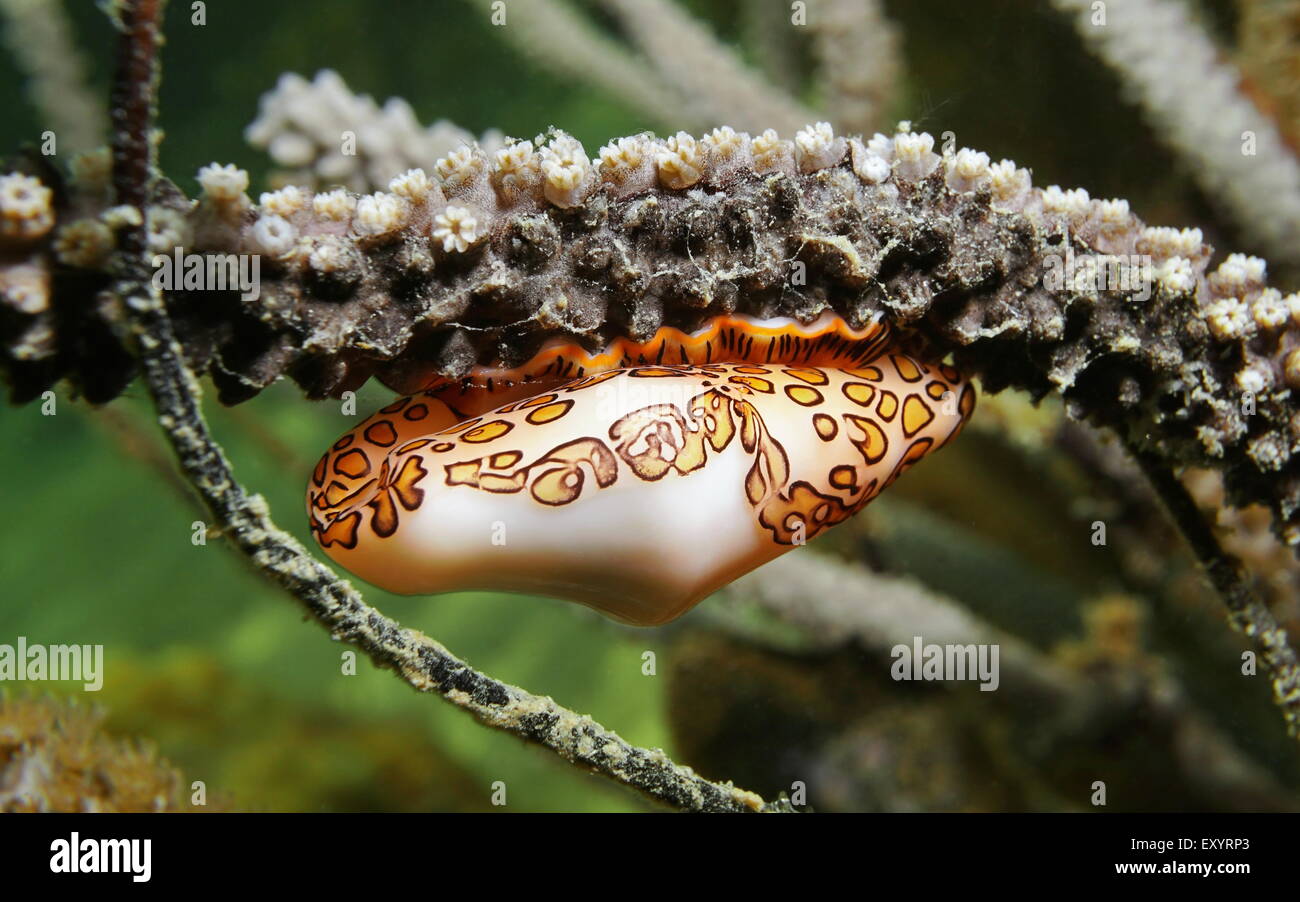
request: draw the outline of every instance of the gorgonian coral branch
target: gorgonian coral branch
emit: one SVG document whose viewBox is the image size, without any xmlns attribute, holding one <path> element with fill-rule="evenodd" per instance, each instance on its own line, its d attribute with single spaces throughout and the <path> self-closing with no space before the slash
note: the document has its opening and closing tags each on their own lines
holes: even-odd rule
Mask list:
<svg viewBox="0 0 1300 902">
<path fill-rule="evenodd" d="M 1254 595 L 1242 575 L 1240 562 L 1222 550 L 1209 524 L 1201 517 L 1189 492 L 1159 457 L 1140 447 L 1130 447 L 1132 454 L 1167 509 L 1172 519 L 1206 569 L 1206 574 L 1229 609 L 1233 627 L 1249 636 L 1259 645 L 1266 670 L 1269 674 L 1274 701 L 1281 708 L 1290 734 L 1300 738 L 1300 660 L 1270 611 Z"/>
<path fill-rule="evenodd" d="M 883 114 L 896 91 L 901 67 L 898 50 L 899 34 L 886 16 L 879 0 L 825 0 L 814 8 L 809 26 L 814 32 L 821 81 L 826 91 L 819 104 L 839 127 L 847 131 L 873 131 L 882 124 Z"/>
<path fill-rule="evenodd" d="M 310 82 L 295 73 L 283 73 L 273 89 L 260 97 L 258 117 L 245 129 L 245 137 L 252 146 L 264 149 L 281 169 L 274 177 L 278 183 L 342 185 L 363 192 L 386 185 L 394 175 L 476 142 L 473 135 L 444 119 L 421 127 L 410 104 L 399 98 L 388 98 L 381 108 L 370 96 L 354 94 L 337 72 L 322 69 Z M 483 135 L 479 144 L 491 152 L 501 145 L 499 131 Z"/>
<path fill-rule="evenodd" d="M 100 98 L 88 89 L 85 57 L 78 50 L 62 0 L 0 0 L 0 18 L 5 42 L 16 63 L 28 75 L 27 94 L 44 117 L 46 124 L 55 135 L 59 146 L 66 151 L 88 150 L 103 141 L 107 126 L 104 108 Z"/>
<path fill-rule="evenodd" d="M 585 17 L 563 0 L 532 0 L 495 7 L 492 0 L 466 0 L 478 6 L 496 27 L 502 39 L 513 45 L 521 55 L 568 78 L 594 85 L 658 123 L 674 123 L 691 114 L 686 98 L 670 86 L 651 65 L 627 52 L 615 41 L 605 36 Z"/>
<path fill-rule="evenodd" d="M 226 403 L 238 402 L 287 373 L 315 397 L 336 396 L 376 376 L 400 390 L 436 374 L 457 377 L 475 362 L 519 363 L 557 333 L 597 348 L 618 334 L 644 340 L 665 324 L 689 330 L 707 315 L 736 311 L 808 319 L 830 308 L 855 325 L 879 317 L 951 354 L 993 392 L 1012 385 L 1036 396 L 1060 390 L 1073 417 L 1112 427 L 1166 461 L 1212 467 L 1223 472 L 1233 502 L 1269 504 L 1286 543 L 1300 544 L 1300 411 L 1291 392 L 1300 385 L 1300 297 L 1267 286 L 1263 260 L 1231 254 L 1214 270 L 1199 231 L 1146 227 L 1121 200 L 1093 200 L 1082 189 L 1034 188 L 1026 170 L 966 149 L 940 156 L 925 133 L 845 140 L 819 124 L 784 140 L 771 131 L 754 137 L 722 127 L 698 139 L 682 133 L 662 141 L 642 134 L 610 142 L 594 158 L 563 132 L 508 144 L 491 156 L 467 147 L 437 162 L 433 176 L 414 169 L 373 195 L 283 189 L 249 201 L 246 174 L 231 167 L 205 167 L 196 203 L 161 183 L 147 212 L 152 249 L 261 255 L 260 293 L 250 298 L 177 282 L 167 301 L 190 360 L 212 374 Z M 8 264 L 0 273 L 6 304 L 5 367 L 20 399 L 112 347 L 84 342 L 106 312 L 87 301 L 96 284 L 95 247 L 112 245 L 114 210 L 92 217 L 94 187 L 73 182 L 60 203 L 32 176 L 12 174 L 0 186 Z M 127 370 L 109 384 L 101 367 L 93 387 L 102 398 L 126 384 Z"/>
<path fill-rule="evenodd" d="M 734 51 L 717 40 L 707 28 L 670 0 L 600 0 L 616 16 L 665 81 L 675 86 L 697 116 L 705 121 L 718 121 L 725 117 L 737 128 L 773 127 L 779 131 L 793 131 L 812 118 L 811 112 L 781 90 L 770 84 L 738 58 Z"/>
<path fill-rule="evenodd" d="M 109 265 L 117 277 L 112 290 L 128 312 L 124 318 L 164 429 L 185 474 L 224 533 L 262 571 L 292 593 L 335 638 L 358 646 L 379 666 L 391 668 L 419 692 L 435 692 L 489 724 L 543 746 L 574 763 L 610 777 L 657 800 L 683 809 L 714 812 L 792 810 L 786 802 L 765 803 L 760 797 L 728 784 L 714 783 L 671 761 L 661 751 L 636 748 L 590 719 L 472 669 L 431 638 L 401 626 L 369 606 L 351 586 L 335 576 L 271 521 L 262 498 L 246 494 L 205 424 L 199 405 L 199 388 L 187 366 L 164 299 L 147 266 L 148 233 L 142 216 L 120 229 L 120 246 Z M 153 170 L 150 130 L 154 114 L 157 43 L 162 0 L 123 0 L 119 9 L 122 34 L 114 85 L 113 181 L 116 199 L 128 207 L 145 206 Z"/>
<path fill-rule="evenodd" d="M 1192 175 L 1209 195 L 1225 205 L 1241 228 L 1280 262 L 1293 263 L 1300 259 L 1300 162 L 1284 140 L 1275 122 L 1261 112 L 1242 91 L 1242 76 L 1191 17 L 1187 4 L 1170 0 L 1110 0 L 1099 7 L 1088 0 L 1053 0 L 1055 7 L 1070 15 L 1084 43 L 1121 77 L 1126 88 L 1158 128 L 1161 137 L 1189 162 Z"/>
<path fill-rule="evenodd" d="M 1178 726 L 1168 736 L 1196 735 L 1196 743 L 1173 742 L 1166 760 L 1178 761 L 1182 778 L 1212 793 L 1229 785 L 1255 799 L 1285 794 L 1227 734 L 1214 727 L 1173 674 L 1142 652 L 1106 645 L 1115 638 L 1128 606 L 1104 602 L 1095 605 L 1084 645 L 1065 644 L 1052 656 L 1007 633 L 912 578 L 882 574 L 813 553 L 783 556 L 740 578 L 716 596 L 720 606 L 761 608 L 797 630 L 801 638 L 822 651 L 849 644 L 880 660 L 890 660 L 899 645 L 908 646 L 916 635 L 938 645 L 977 642 L 999 648 L 1001 681 L 997 698 L 1013 698 L 1022 711 L 1030 711 L 1039 729 L 1037 758 L 1044 762 L 1055 757 L 1056 750 L 1076 744 L 1102 729 L 1113 729 L 1117 712 L 1148 723 L 1152 717 Z M 1289 688 L 1282 679 L 1274 683 L 1275 698 L 1291 723 L 1300 707 L 1294 664 L 1273 671 L 1291 677 Z M 1240 608 L 1254 607 L 1240 622 L 1270 622 L 1269 613 L 1242 593 L 1235 596 Z M 1267 653 L 1290 654 L 1284 643 L 1275 643 L 1273 636 L 1260 643 Z M 731 620 L 731 631 L 741 631 L 744 620 Z M 1048 721 L 1041 720 L 1042 711 L 1053 712 Z"/>
<path fill-rule="evenodd" d="M 1295 0 L 1239 0 L 1238 42 L 1236 60 L 1248 80 L 1243 87 L 1263 110 L 1271 110 L 1281 130 L 1293 148 L 1300 145 L 1300 3 Z"/>
</svg>

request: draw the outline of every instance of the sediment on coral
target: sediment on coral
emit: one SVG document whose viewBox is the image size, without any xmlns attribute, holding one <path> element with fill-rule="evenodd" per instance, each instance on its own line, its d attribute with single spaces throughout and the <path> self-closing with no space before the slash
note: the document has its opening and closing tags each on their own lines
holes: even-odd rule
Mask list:
<svg viewBox="0 0 1300 902">
<path fill-rule="evenodd" d="M 1072 416 L 1110 427 L 1168 461 L 1218 468 L 1235 503 L 1268 503 L 1288 544 L 1300 545 L 1300 411 L 1291 394 L 1300 384 L 1300 296 L 1267 286 L 1265 261 L 1233 253 L 1211 270 L 1211 252 L 1198 230 L 1146 226 L 1122 200 L 1093 200 L 1084 189 L 1032 186 L 1028 171 L 970 149 L 936 154 L 931 135 L 901 129 L 865 140 L 839 136 L 821 122 L 784 139 L 771 130 L 754 137 L 723 126 L 701 137 L 633 135 L 607 144 L 593 160 L 573 137 L 555 130 L 529 141 L 508 141 L 493 155 L 471 146 L 392 179 L 387 190 L 364 195 L 285 188 L 248 199 L 248 175 L 233 167 L 204 166 L 196 202 L 160 179 L 146 211 L 95 205 L 103 190 L 92 175 L 6 174 L 0 192 L 3 367 L 16 400 L 31 398 L 65 375 L 94 401 L 112 397 L 130 377 L 129 358 L 114 340 L 121 311 L 93 299 L 104 278 L 97 248 L 141 215 L 149 222 L 151 248 L 178 247 L 189 253 L 260 255 L 260 295 L 185 288 L 168 292 L 168 307 L 193 366 L 210 373 L 225 403 L 238 403 L 287 374 L 313 398 L 336 396 L 374 377 L 402 391 L 464 373 L 475 363 L 519 364 L 548 337 L 562 335 L 595 349 L 618 335 L 645 340 L 664 324 L 691 330 L 709 315 L 733 312 L 807 319 L 832 309 L 856 326 L 877 318 L 909 331 L 980 378 L 988 391 L 1017 387 L 1037 397 L 1059 390 Z M 108 354 L 114 364 L 89 366 L 86 358 Z"/>
</svg>

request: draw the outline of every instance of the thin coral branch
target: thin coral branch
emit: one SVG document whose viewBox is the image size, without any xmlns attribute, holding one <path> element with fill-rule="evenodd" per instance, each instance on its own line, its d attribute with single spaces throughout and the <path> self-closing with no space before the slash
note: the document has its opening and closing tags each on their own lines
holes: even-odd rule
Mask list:
<svg viewBox="0 0 1300 902">
<path fill-rule="evenodd" d="M 292 593 L 335 638 L 360 648 L 378 666 L 392 669 L 418 691 L 436 693 L 484 722 L 549 749 L 565 759 L 635 789 L 656 800 L 683 809 L 708 812 L 790 810 L 785 802 L 766 803 L 758 796 L 730 785 L 708 781 L 667 758 L 661 751 L 636 748 L 587 717 L 474 670 L 434 640 L 383 616 L 272 522 L 262 497 L 248 495 L 236 480 L 221 449 L 211 435 L 200 410 L 198 384 L 186 366 L 161 294 L 153 285 L 145 256 L 146 234 L 142 223 L 124 243 L 118 258 L 119 279 L 114 289 L 129 310 L 143 370 L 163 427 L 184 472 L 225 534 L 261 571 Z M 123 33 L 114 83 L 114 182 L 120 203 L 144 205 L 152 169 L 149 135 L 154 109 L 158 31 L 162 0 L 125 0 L 119 6 Z"/>
<path fill-rule="evenodd" d="M 700 127 L 710 124 L 692 117 L 684 98 L 651 68 L 604 35 L 563 0 L 529 0 L 506 3 L 502 10 L 506 17 L 498 28 L 499 34 L 522 54 L 537 64 L 578 82 L 593 84 L 658 123 L 671 126 Z M 498 15 L 491 0 L 469 0 L 490 16 Z"/>
<path fill-rule="evenodd" d="M 1087 706 L 1090 689 L 1076 677 L 1022 641 L 980 620 L 953 600 L 943 597 L 911 578 L 884 576 L 809 551 L 782 556 L 732 583 L 721 594 L 731 602 L 753 602 L 827 646 L 849 642 L 886 658 L 897 644 L 909 645 L 915 636 L 923 636 L 928 643 L 962 645 L 970 643 L 999 646 L 1004 685 L 1054 707 Z"/>
<path fill-rule="evenodd" d="M 909 648 L 915 636 L 940 646 L 990 645 L 999 648 L 1000 676 L 997 697 L 1016 699 L 1018 711 L 1052 711 L 1052 718 L 1039 722 L 1036 743 L 1050 759 L 1050 749 L 1066 746 L 1114 723 L 1116 716 L 1149 717 L 1154 714 L 1171 725 L 1169 757 L 1178 762 L 1187 780 L 1213 793 L 1225 792 L 1258 801 L 1288 797 L 1281 809 L 1292 803 L 1288 793 L 1200 710 L 1177 679 L 1137 648 L 1109 649 L 1105 643 L 1112 630 L 1102 629 L 1066 654 L 1048 655 L 975 616 L 955 602 L 911 578 L 882 575 L 808 551 L 783 556 L 734 582 L 719 593 L 718 601 L 732 609 L 754 604 L 795 628 L 819 649 L 851 644 L 887 662 L 898 644 Z M 1088 674 L 1062 661 L 1083 658 Z M 1052 767 L 1048 759 L 1039 766 Z"/>
<path fill-rule="evenodd" d="M 800 80 L 794 31 L 791 27 L 789 8 L 780 4 L 760 3 L 742 3 L 739 11 L 744 44 L 752 49 L 754 60 L 766 77 L 787 92 L 796 91 Z"/>
<path fill-rule="evenodd" d="M 5 42 L 18 65 L 28 76 L 27 92 L 65 153 L 88 150 L 102 143 L 107 127 L 104 105 L 88 88 L 85 57 L 78 50 L 61 0 L 0 0 L 0 13 L 3 17 Z"/>
<path fill-rule="evenodd" d="M 1134 100 L 1140 103 L 1164 140 L 1188 161 L 1191 174 L 1210 196 L 1225 205 L 1238 224 L 1278 262 L 1300 262 L 1300 163 L 1283 139 L 1274 121 L 1262 113 L 1242 91 L 1242 74 L 1224 58 L 1210 37 L 1192 20 L 1186 4 L 1175 0 L 1114 0 L 1100 5 L 1084 0 L 1053 0 L 1054 5 L 1072 18 L 1085 44 L 1121 77 Z"/>
<path fill-rule="evenodd" d="M 766 81 L 671 0 L 601 0 L 604 6 L 617 15 L 636 43 L 666 81 L 671 82 L 710 125 L 727 123 L 738 129 L 759 130 L 769 127 L 788 133 L 817 118 L 808 108 Z"/>
<path fill-rule="evenodd" d="M 822 0 L 814 6 L 809 23 L 815 34 L 815 46 L 819 62 L 819 82 L 824 87 L 820 106 L 837 126 L 846 131 L 868 134 L 882 127 L 884 113 L 896 91 L 901 65 L 898 52 L 899 36 L 885 14 L 880 0 Z"/>
<path fill-rule="evenodd" d="M 1264 112 L 1271 112 L 1293 148 L 1300 148 L 1300 0 L 1239 0 L 1239 30 L 1236 56 L 1237 62 L 1249 79 L 1245 88 Z"/>
<path fill-rule="evenodd" d="M 1259 658 L 1269 678 L 1274 700 L 1282 712 L 1290 733 L 1300 740 L 1300 660 L 1270 611 L 1256 596 L 1250 587 L 1239 561 L 1224 551 L 1186 488 L 1161 458 L 1129 442 L 1129 450 L 1168 510 L 1170 516 L 1205 569 L 1207 576 L 1228 608 L 1231 626 L 1253 640 L 1259 651 Z"/>
<path fill-rule="evenodd" d="M 426 128 L 420 125 L 410 104 L 399 98 L 388 98 L 381 107 L 370 96 L 355 94 L 334 70 L 321 70 L 310 82 L 295 73 L 282 73 L 275 87 L 260 98 L 258 116 L 245 130 L 245 139 L 254 147 L 265 149 L 282 171 L 273 174 L 273 181 L 283 184 L 308 185 L 342 185 L 358 192 L 387 186 L 389 181 L 411 167 L 431 167 L 437 159 L 476 142 L 475 135 L 442 118 Z M 492 130 L 477 141 L 489 153 L 502 146 L 502 134 Z M 352 147 L 344 149 L 345 142 L 356 144 Z"/>
</svg>

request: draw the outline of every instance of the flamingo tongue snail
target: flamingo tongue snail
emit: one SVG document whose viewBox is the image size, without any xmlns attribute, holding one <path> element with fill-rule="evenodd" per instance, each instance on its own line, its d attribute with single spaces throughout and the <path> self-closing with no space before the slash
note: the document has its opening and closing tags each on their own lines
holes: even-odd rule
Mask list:
<svg viewBox="0 0 1300 902">
<path fill-rule="evenodd" d="M 312 534 L 333 560 L 374 585 L 406 595 L 478 588 L 533 593 L 575 600 L 632 625 L 655 625 L 674 619 L 721 586 L 855 514 L 916 462 L 954 437 L 974 409 L 974 388 L 950 367 L 906 354 L 883 323 L 854 329 L 837 315 L 825 314 L 809 325 L 785 318 L 714 317 L 692 334 L 664 327 L 647 343 L 619 339 L 594 357 L 573 343 L 555 340 L 517 369 L 476 368 L 465 381 L 414 375 L 397 389 L 410 392 L 342 436 L 318 462 L 307 488 Z"/>
</svg>

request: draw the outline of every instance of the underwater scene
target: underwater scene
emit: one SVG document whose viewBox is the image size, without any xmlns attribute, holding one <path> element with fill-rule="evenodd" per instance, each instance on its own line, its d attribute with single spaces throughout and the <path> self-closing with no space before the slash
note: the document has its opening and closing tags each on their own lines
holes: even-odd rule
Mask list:
<svg viewBox="0 0 1300 902">
<path fill-rule="evenodd" d="M 1300 801 L 1300 5 L 1299 0 L 499 0 L 251 2 L 0 0 L 0 384 L 0 811 L 305 812 L 1298 812 Z"/>
</svg>

